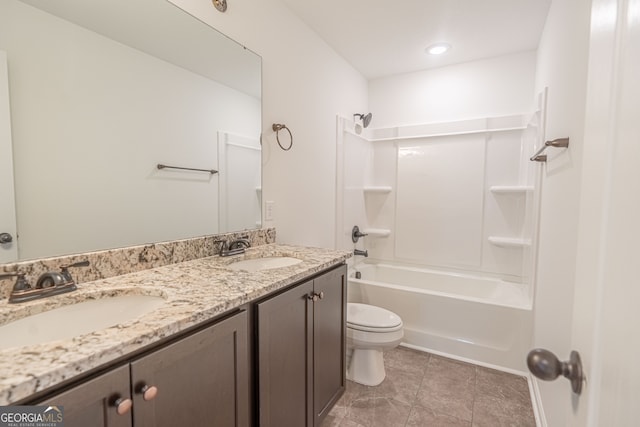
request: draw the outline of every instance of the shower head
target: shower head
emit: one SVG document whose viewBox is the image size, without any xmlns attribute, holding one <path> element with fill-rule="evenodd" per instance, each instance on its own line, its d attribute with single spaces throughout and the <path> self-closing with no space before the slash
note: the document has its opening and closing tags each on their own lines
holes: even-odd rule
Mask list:
<svg viewBox="0 0 640 427">
<path fill-rule="evenodd" d="M 362 120 L 363 124 L 363 127 L 366 128 L 368 127 L 371 121 L 372 117 L 372 113 L 364 114 L 360 114 L 356 113 L 355 115 L 354 113 L 354 117 L 357 117 Z"/>
</svg>

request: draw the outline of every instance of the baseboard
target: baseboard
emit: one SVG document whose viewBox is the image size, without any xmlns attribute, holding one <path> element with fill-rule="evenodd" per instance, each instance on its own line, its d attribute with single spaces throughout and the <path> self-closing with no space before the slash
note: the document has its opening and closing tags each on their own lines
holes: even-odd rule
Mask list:
<svg viewBox="0 0 640 427">
<path fill-rule="evenodd" d="M 533 378 L 531 374 L 527 374 L 527 379 L 529 386 L 530 394 L 532 402 L 532 406 L 537 427 L 548 427 L 545 416 L 539 389 L 538 382 Z"/>
<path fill-rule="evenodd" d="M 400 346 L 420 351 L 429 353 L 463 362 L 472 364 L 508 373 L 516 375 L 525 377 L 529 378 L 529 373 L 524 371 L 518 370 L 475 360 L 473 359 L 462 357 L 444 352 L 435 350 L 429 348 L 407 343 L 403 342 L 400 345 Z"/>
</svg>

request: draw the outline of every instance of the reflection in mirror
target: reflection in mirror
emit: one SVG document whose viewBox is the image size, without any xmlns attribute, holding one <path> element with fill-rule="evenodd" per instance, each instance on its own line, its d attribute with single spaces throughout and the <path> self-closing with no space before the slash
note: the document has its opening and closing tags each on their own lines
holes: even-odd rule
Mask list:
<svg viewBox="0 0 640 427">
<path fill-rule="evenodd" d="M 12 144 L 14 161 L 15 208 L 18 238 L 9 245 L 0 245 L 0 262 L 12 262 L 4 254 L 16 249 L 21 260 L 178 239 L 260 227 L 260 143 L 261 114 L 259 57 L 165 0 L 123 0 L 100 2 L 81 0 L 0 0 L 0 51 L 6 52 L 7 75 L 0 84 L 8 87 L 10 113 L 0 108 L 0 123 L 10 122 L 11 129 L 9 141 L 0 138 L 0 144 Z M 155 168 L 158 163 L 191 168 L 216 169 L 215 173 Z M 0 215 L 0 231 L 12 228 L 11 220 Z M 0 185 L 0 198 L 4 204 L 9 190 Z"/>
</svg>

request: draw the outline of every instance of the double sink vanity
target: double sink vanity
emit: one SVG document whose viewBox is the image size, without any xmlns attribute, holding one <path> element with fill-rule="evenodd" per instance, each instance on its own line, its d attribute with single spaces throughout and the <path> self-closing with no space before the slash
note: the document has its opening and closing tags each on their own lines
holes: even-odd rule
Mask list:
<svg viewBox="0 0 640 427">
<path fill-rule="evenodd" d="M 351 254 L 347 252 L 272 244 L 250 247 L 244 254 L 227 257 L 207 257 L 79 284 L 77 291 L 13 305 L 2 299 L 0 308 L 0 405 L 19 404 L 64 406 L 65 426 L 175 426 L 179 425 L 246 426 L 317 426 L 343 392 L 345 385 L 345 352 L 346 260 Z"/>
</svg>

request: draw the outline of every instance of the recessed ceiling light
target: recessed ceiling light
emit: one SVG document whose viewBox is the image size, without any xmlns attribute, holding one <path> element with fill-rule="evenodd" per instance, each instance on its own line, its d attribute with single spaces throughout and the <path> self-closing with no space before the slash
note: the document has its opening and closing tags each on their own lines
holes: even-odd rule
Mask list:
<svg viewBox="0 0 640 427">
<path fill-rule="evenodd" d="M 426 49 L 426 52 L 432 55 L 439 55 L 443 54 L 449 50 L 450 50 L 451 46 L 449 44 L 445 43 L 438 43 L 430 46 Z"/>
</svg>

